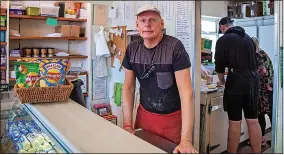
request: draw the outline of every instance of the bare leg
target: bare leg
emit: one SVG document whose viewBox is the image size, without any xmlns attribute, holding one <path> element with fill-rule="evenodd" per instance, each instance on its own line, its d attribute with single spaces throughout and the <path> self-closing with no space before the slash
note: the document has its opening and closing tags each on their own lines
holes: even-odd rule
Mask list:
<svg viewBox="0 0 284 155">
<path fill-rule="evenodd" d="M 259 124 L 258 119 L 246 119 L 246 120 L 248 127 L 250 141 L 252 148 L 252 152 L 255 153 L 260 153 L 261 151 L 261 144 L 262 140 L 261 129 Z"/>
<path fill-rule="evenodd" d="M 228 153 L 236 153 L 237 151 L 238 146 L 240 141 L 241 129 L 241 121 L 232 121 L 230 120 L 229 122 L 228 137 L 227 149 Z"/>
</svg>

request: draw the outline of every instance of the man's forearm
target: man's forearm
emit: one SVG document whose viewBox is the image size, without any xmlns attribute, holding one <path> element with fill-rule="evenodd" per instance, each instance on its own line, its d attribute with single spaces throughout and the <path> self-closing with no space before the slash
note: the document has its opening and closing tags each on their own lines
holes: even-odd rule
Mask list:
<svg viewBox="0 0 284 155">
<path fill-rule="evenodd" d="M 123 124 L 130 124 L 132 125 L 133 106 L 134 102 L 134 88 L 124 88 L 123 91 L 123 99 L 122 104 L 123 108 L 122 106 L 123 114 Z"/>
<path fill-rule="evenodd" d="M 220 82 L 225 83 L 225 76 L 224 78 L 225 74 L 223 73 L 219 73 L 217 74 Z"/>
<path fill-rule="evenodd" d="M 194 122 L 194 109 L 193 100 L 193 96 L 192 92 L 186 96 L 182 96 L 184 97 L 181 102 L 182 121 L 181 141 L 185 140 L 188 141 L 192 142 L 192 138 Z"/>
</svg>

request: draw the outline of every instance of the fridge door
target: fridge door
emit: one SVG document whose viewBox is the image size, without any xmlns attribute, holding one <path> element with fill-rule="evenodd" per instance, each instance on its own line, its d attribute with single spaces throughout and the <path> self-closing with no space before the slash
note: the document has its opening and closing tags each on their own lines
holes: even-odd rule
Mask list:
<svg viewBox="0 0 284 155">
<path fill-rule="evenodd" d="M 223 106 L 223 96 L 219 96 L 221 97 L 212 98 L 210 104 L 211 102 L 211 111 L 209 132 L 210 136 L 209 142 L 210 146 L 209 147 L 210 153 L 220 153 L 226 150 L 227 148 L 227 144 L 228 124 L 228 120 L 227 113 L 224 111 Z"/>
</svg>

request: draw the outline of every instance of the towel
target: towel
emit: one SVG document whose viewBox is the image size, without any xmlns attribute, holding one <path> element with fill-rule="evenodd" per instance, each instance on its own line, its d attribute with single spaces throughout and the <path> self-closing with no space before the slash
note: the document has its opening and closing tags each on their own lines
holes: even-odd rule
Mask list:
<svg viewBox="0 0 284 155">
<path fill-rule="evenodd" d="M 115 83 L 114 88 L 114 102 L 117 106 L 121 106 L 122 91 L 123 85 L 124 84 L 119 83 Z"/>
</svg>

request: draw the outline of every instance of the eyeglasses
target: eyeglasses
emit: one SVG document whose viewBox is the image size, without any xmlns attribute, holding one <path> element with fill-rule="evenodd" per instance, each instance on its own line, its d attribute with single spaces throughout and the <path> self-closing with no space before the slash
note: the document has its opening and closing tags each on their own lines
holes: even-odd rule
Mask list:
<svg viewBox="0 0 284 155">
<path fill-rule="evenodd" d="M 151 65 L 149 66 L 145 69 L 144 68 L 144 72 L 141 74 L 140 79 L 142 80 L 147 79 L 154 70 L 155 70 L 154 59 L 156 52 L 158 49 L 158 45 L 155 50 L 151 59 Z"/>
<path fill-rule="evenodd" d="M 147 24 L 147 22 L 151 24 L 153 24 L 157 23 L 160 19 L 150 18 L 149 20 L 143 19 L 138 20 L 139 23 L 143 25 Z"/>
<path fill-rule="evenodd" d="M 140 79 L 144 80 L 142 79 L 147 79 L 151 73 L 155 70 L 155 68 L 154 64 L 151 64 L 150 66 L 145 69 L 140 78 Z"/>
</svg>

